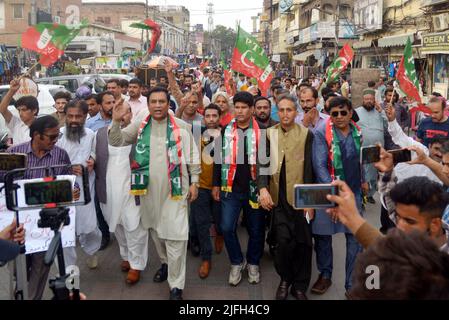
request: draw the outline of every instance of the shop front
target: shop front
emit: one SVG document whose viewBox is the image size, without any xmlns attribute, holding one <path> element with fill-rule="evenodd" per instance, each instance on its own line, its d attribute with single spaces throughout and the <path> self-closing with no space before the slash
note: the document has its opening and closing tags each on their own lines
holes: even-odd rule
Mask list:
<svg viewBox="0 0 449 320">
<path fill-rule="evenodd" d="M 444 96 L 442 97 L 449 98 L 449 31 L 444 32 L 427 34 L 422 36 L 422 41 L 421 54 L 428 56 L 429 65 L 429 69 L 431 77 L 431 92 L 438 92 Z"/>
</svg>

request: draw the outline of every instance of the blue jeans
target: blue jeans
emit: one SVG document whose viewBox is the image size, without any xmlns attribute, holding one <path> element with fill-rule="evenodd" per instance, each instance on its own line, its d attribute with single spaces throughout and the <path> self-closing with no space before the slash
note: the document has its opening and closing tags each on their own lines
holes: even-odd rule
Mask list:
<svg viewBox="0 0 449 320">
<path fill-rule="evenodd" d="M 265 225 L 265 215 L 260 210 L 251 208 L 249 204 L 249 195 L 240 193 L 229 193 L 221 192 L 222 215 L 221 220 L 221 228 L 223 233 L 225 245 L 232 265 L 240 265 L 244 260 L 239 241 L 236 231 L 241 210 L 245 208 L 247 215 L 246 225 L 249 236 L 246 259 L 249 264 L 255 265 L 259 265 L 264 249 Z"/>
<path fill-rule="evenodd" d="M 211 260 L 212 252 L 212 246 L 210 236 L 210 229 L 212 222 L 212 208 L 214 200 L 213 200 L 211 195 L 211 191 L 206 189 L 200 188 L 198 192 L 198 198 L 191 203 L 190 222 L 190 229 L 198 241 L 200 249 L 200 253 L 202 260 Z"/>
<path fill-rule="evenodd" d="M 317 266 L 320 273 L 324 277 L 330 279 L 332 278 L 333 262 L 332 235 L 317 235 L 313 235 L 315 242 L 315 246 Z M 358 253 L 362 251 L 362 248 L 353 235 L 349 233 L 345 233 L 346 239 L 346 260 L 345 269 L 346 273 L 345 282 L 345 287 L 348 291 L 352 286 L 352 274 Z"/>
</svg>

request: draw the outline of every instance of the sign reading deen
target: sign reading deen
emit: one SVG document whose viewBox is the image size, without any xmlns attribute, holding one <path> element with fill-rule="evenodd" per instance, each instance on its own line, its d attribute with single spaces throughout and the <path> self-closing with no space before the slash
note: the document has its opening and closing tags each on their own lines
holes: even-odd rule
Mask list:
<svg viewBox="0 0 449 320">
<path fill-rule="evenodd" d="M 449 32 L 445 32 L 447 33 L 439 33 L 423 35 L 422 42 L 423 46 L 420 50 L 424 53 L 436 53 L 449 52 Z"/>
</svg>

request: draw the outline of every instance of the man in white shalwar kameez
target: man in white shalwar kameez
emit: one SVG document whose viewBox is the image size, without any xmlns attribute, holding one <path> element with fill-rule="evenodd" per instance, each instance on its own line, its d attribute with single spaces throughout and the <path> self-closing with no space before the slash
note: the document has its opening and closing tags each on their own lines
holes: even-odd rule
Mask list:
<svg viewBox="0 0 449 320">
<path fill-rule="evenodd" d="M 66 126 L 60 129 L 60 137 L 56 145 L 65 150 L 69 155 L 72 165 L 79 164 L 87 166 L 89 173 L 89 186 L 92 200 L 94 195 L 95 172 L 93 170 L 95 155 L 95 133 L 91 130 L 84 127 L 85 121 L 87 116 L 88 108 L 87 104 L 81 100 L 75 100 L 68 103 L 65 108 L 66 118 Z M 100 247 L 101 243 L 101 233 L 98 228 L 94 200 L 86 205 L 76 207 L 76 218 L 75 229 L 81 246 L 85 252 L 90 257 L 86 260 L 89 268 L 96 268 L 98 263 L 96 253 Z M 66 266 L 75 265 L 77 257 L 75 247 L 64 248 L 64 254 Z M 76 182 L 82 187 L 82 179 L 79 168 L 73 167 L 73 172 L 77 175 Z M 83 192 L 81 192 L 81 201 L 83 201 Z"/>
<path fill-rule="evenodd" d="M 108 135 L 109 127 L 105 127 L 98 130 L 96 136 L 96 162 L 95 166 L 96 178 L 96 194 L 99 200 L 104 217 L 109 227 L 109 231 L 114 233 L 119 245 L 120 253 L 122 259 L 121 270 L 128 273 L 126 281 L 129 284 L 136 284 L 140 279 L 140 272 L 145 269 L 148 259 L 148 230 L 142 226 L 140 215 L 140 207 L 136 205 L 135 198 L 129 193 L 131 182 L 130 153 L 132 148 L 132 145 L 117 147 L 111 146 L 108 142 Z M 132 114 L 130 107 L 129 111 L 122 120 L 122 129 L 129 125 L 131 120 Z"/>
<path fill-rule="evenodd" d="M 197 198 L 200 169 L 198 150 L 193 141 L 190 125 L 168 113 L 170 97 L 167 89 L 156 87 L 149 92 L 149 110 L 151 117 L 142 111 L 131 125 L 124 129 L 120 130 L 120 120 L 127 111 L 125 106 L 119 105 L 114 108 L 113 121 L 109 134 L 109 143 L 114 146 L 129 145 L 137 142 L 134 163 L 139 162 L 138 167 L 143 168 L 141 175 L 137 175 L 133 169 L 132 184 L 144 183 L 144 191 L 140 197 L 141 205 L 140 209 L 142 225 L 149 229 L 162 263 L 168 265 L 168 282 L 170 289 L 170 300 L 181 300 L 185 282 L 187 241 L 189 228 L 188 219 L 188 201 L 193 201 Z M 138 159 L 139 156 L 146 156 L 146 163 Z M 167 132 L 171 132 L 170 136 L 167 140 Z"/>
</svg>

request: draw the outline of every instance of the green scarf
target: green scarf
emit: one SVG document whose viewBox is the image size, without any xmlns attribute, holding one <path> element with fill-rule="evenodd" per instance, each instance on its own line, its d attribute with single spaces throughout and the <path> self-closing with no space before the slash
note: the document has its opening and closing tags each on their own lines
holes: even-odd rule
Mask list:
<svg viewBox="0 0 449 320">
<path fill-rule="evenodd" d="M 343 163 L 341 157 L 340 141 L 337 134 L 332 121 L 330 117 L 326 124 L 325 138 L 329 149 L 329 156 L 328 163 L 329 171 L 333 181 L 338 177 L 339 179 L 344 181 L 345 177 L 343 167 Z M 350 125 L 352 128 L 352 137 L 354 141 L 357 153 L 360 154 L 361 144 L 361 129 L 356 123 L 351 120 Z"/>
<path fill-rule="evenodd" d="M 148 191 L 150 160 L 150 154 L 151 122 L 151 114 L 141 124 L 138 133 L 137 142 L 135 148 L 134 158 L 131 164 L 132 173 L 131 176 L 131 189 L 130 193 L 135 196 L 146 195 Z M 167 161 L 167 171 L 170 184 L 170 192 L 172 200 L 180 200 L 182 197 L 182 179 L 181 164 L 182 152 L 180 131 L 173 116 L 169 115 L 167 121 L 167 135 L 166 139 Z"/>
<path fill-rule="evenodd" d="M 225 192 L 232 192 L 232 188 L 237 167 L 238 143 L 238 138 L 237 123 L 234 118 L 228 125 L 225 130 L 225 140 L 222 148 L 224 159 L 221 169 L 221 190 Z M 248 161 L 250 166 L 251 178 L 249 182 L 250 191 L 249 194 L 249 202 L 252 208 L 257 209 L 259 208 L 257 190 L 256 175 L 257 171 L 256 167 L 257 151 L 260 138 L 260 130 L 256 121 L 252 119 L 245 138 L 247 139 L 247 147 Z"/>
</svg>

